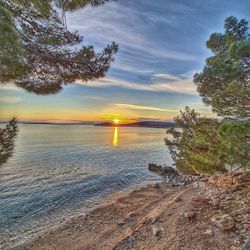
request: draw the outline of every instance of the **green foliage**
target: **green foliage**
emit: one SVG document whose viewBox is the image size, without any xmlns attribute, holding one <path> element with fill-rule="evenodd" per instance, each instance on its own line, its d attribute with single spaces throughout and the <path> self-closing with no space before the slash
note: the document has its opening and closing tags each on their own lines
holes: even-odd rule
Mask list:
<svg viewBox="0 0 250 250">
<path fill-rule="evenodd" d="M 228 17 L 225 22 L 225 34 L 216 33 L 212 34 L 207 42 L 207 47 L 212 51 L 214 55 L 206 60 L 206 64 L 202 72 L 194 75 L 194 81 L 198 87 L 198 91 L 206 104 L 211 105 L 214 112 L 221 116 L 228 118 L 241 119 L 250 118 L 250 36 L 248 32 L 248 24 L 246 20 L 242 20 L 238 21 L 235 17 Z"/>
<path fill-rule="evenodd" d="M 0 166 L 3 162 L 4 164 L 12 154 L 14 149 L 14 140 L 16 136 L 17 132 L 17 130 L 16 119 L 12 119 L 6 126 L 4 129 L 0 129 Z"/>
<path fill-rule="evenodd" d="M 226 157 L 226 162 L 231 165 L 235 165 L 242 166 L 248 168 L 250 168 L 250 122 L 239 122 L 241 123 L 233 122 L 222 122 L 218 129 L 218 132 L 220 136 L 223 150 Z"/>
<path fill-rule="evenodd" d="M 13 82 L 18 86 L 30 92 L 43 95 L 56 93 L 61 90 L 63 85 L 77 81 L 88 81 L 103 77 L 108 70 L 113 59 L 113 55 L 118 51 L 118 47 L 114 42 L 106 47 L 101 53 L 95 53 L 93 46 L 82 46 L 83 38 L 75 32 L 69 32 L 64 25 L 61 15 L 69 11 L 73 11 L 86 6 L 88 4 L 95 6 L 103 4 L 107 0 L 73 0 L 69 1 L 59 0 L 15 0 L 11 1 L 5 0 L 0 3 L 0 30 L 1 34 L 0 39 L 0 82 Z"/>
<path fill-rule="evenodd" d="M 181 115 L 174 118 L 176 126 L 167 130 L 168 137 L 165 138 L 165 142 L 175 163 L 178 170 L 184 173 L 212 173 L 218 171 L 225 172 L 224 163 L 224 154 L 221 149 L 220 138 L 217 132 L 217 129 L 219 125 L 218 121 L 214 119 L 209 119 L 201 116 L 194 110 L 186 107 L 184 112 L 181 111 Z"/>
<path fill-rule="evenodd" d="M 215 172 L 226 172 L 226 166 L 245 167 L 250 168 L 250 122 L 226 122 L 199 116 L 201 115 L 187 107 L 183 113 L 182 111 L 180 116 L 175 117 L 176 126 L 167 130 L 167 138 L 165 138 L 165 142 L 168 148 L 178 170 L 184 173 L 204 173 L 211 174 Z"/>
</svg>

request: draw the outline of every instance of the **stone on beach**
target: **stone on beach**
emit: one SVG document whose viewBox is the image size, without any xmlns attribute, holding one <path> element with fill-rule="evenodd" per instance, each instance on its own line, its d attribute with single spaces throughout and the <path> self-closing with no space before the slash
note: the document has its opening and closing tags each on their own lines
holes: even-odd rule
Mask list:
<svg viewBox="0 0 250 250">
<path fill-rule="evenodd" d="M 227 230 L 231 230 L 235 225 L 235 221 L 230 215 L 226 214 L 219 216 L 217 215 L 212 218 L 212 220 L 213 224 L 222 230 L 227 231 Z"/>
<path fill-rule="evenodd" d="M 174 198 L 175 203 L 176 202 L 179 202 L 183 200 L 181 198 L 177 196 L 177 197 Z"/>
<path fill-rule="evenodd" d="M 161 232 L 162 232 L 162 229 L 160 228 L 154 227 L 152 228 L 153 234 L 154 236 L 159 237 Z"/>
<path fill-rule="evenodd" d="M 148 167 L 149 171 L 155 172 L 159 174 L 167 176 L 170 175 L 179 175 L 178 173 L 173 167 L 169 166 L 164 166 L 162 167 L 161 165 L 153 164 L 149 164 Z"/>
<path fill-rule="evenodd" d="M 207 229 L 204 233 L 204 235 L 211 236 L 213 236 L 213 231 L 211 229 Z"/>
<path fill-rule="evenodd" d="M 184 214 L 185 217 L 190 220 L 194 218 L 195 217 L 195 213 L 193 212 L 188 212 Z"/>
</svg>

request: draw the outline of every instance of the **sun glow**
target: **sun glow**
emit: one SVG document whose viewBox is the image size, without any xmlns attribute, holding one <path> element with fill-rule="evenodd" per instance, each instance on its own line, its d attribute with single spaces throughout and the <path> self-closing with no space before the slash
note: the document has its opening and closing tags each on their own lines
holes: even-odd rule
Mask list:
<svg viewBox="0 0 250 250">
<path fill-rule="evenodd" d="M 119 119 L 115 119 L 114 118 L 113 123 L 118 124 L 120 123 L 120 120 Z"/>
</svg>

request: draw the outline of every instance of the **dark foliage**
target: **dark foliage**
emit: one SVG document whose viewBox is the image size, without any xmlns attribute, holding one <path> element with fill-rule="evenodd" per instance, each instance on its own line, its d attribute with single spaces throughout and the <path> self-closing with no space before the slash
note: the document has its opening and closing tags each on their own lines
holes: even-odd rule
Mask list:
<svg viewBox="0 0 250 250">
<path fill-rule="evenodd" d="M 93 6 L 97 6 L 107 1 L 103 0 L 91 0 L 87 1 L 79 0 L 65 1 L 61 0 L 52 1 L 54 0 L 3 0 L 0 4 L 0 30 L 1 34 L 0 39 L 0 82 L 13 82 L 18 86 L 30 92 L 42 95 L 53 94 L 61 90 L 63 85 L 77 81 L 88 81 L 103 77 L 108 70 L 113 59 L 113 55 L 117 52 L 118 47 L 114 42 L 106 47 L 102 52 L 96 53 L 92 46 L 82 46 L 83 38 L 76 32 L 69 32 L 65 27 L 63 20 L 58 12 L 60 10 L 64 13 L 84 7 L 89 3 Z"/>
<path fill-rule="evenodd" d="M 0 130 L 0 166 L 3 162 L 4 164 L 12 155 L 14 148 L 14 140 L 16 136 L 17 132 L 17 130 L 16 119 L 12 119 L 6 126 L 5 128 L 1 129 Z"/>
</svg>

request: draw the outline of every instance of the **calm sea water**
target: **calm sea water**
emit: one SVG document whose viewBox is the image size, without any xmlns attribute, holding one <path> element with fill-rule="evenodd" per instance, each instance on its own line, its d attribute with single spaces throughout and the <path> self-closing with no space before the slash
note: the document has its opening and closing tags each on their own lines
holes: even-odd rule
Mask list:
<svg viewBox="0 0 250 250">
<path fill-rule="evenodd" d="M 165 129 L 137 128 L 123 128 L 67 125 L 19 125 L 19 132 L 13 157 L 6 163 L 0 166 L 0 248 L 4 249 L 20 243 L 41 232 L 61 223 L 66 219 L 84 212 L 92 207 L 103 198 L 120 191 L 126 191 L 136 186 L 142 185 L 150 181 L 159 180 L 158 176 L 146 170 L 148 163 L 171 164 L 171 159 L 164 143 Z"/>
</svg>

